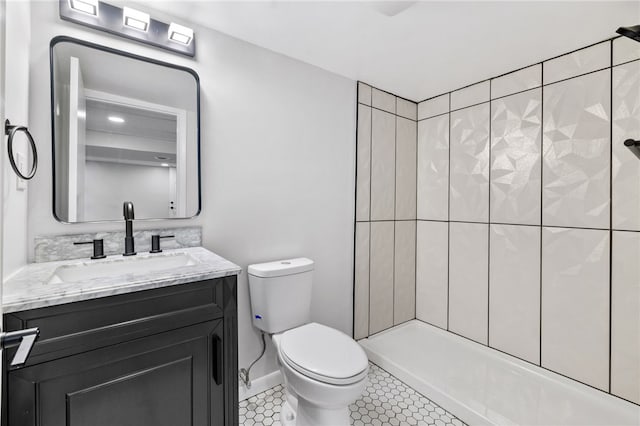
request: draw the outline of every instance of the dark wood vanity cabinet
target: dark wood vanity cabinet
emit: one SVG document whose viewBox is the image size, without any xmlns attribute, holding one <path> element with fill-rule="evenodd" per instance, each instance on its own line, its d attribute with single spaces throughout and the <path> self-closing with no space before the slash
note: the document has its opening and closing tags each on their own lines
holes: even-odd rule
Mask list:
<svg viewBox="0 0 640 426">
<path fill-rule="evenodd" d="M 238 426 L 236 276 L 222 278 L 13 313 L 3 315 L 5 330 L 40 327 L 40 335 L 25 366 L 17 369 L 7 367 L 14 351 L 5 351 L 3 426 Z"/>
</svg>

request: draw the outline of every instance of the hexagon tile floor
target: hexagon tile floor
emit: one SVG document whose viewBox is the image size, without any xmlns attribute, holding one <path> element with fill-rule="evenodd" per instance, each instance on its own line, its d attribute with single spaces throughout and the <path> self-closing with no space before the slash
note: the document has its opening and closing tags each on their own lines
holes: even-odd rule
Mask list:
<svg viewBox="0 0 640 426">
<path fill-rule="evenodd" d="M 464 426 L 463 422 L 376 365 L 370 362 L 369 383 L 361 398 L 350 406 L 351 416 L 351 425 L 358 426 L 365 426 L 369 425 L 380 426 L 429 425 L 444 426 Z M 239 407 L 239 422 L 241 426 L 280 426 L 279 415 L 284 396 L 283 386 L 279 385 L 262 393 L 240 402 Z"/>
</svg>

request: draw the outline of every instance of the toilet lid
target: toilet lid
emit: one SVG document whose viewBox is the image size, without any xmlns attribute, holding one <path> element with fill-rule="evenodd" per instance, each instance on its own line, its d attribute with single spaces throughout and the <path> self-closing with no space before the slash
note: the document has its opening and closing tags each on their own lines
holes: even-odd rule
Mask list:
<svg viewBox="0 0 640 426">
<path fill-rule="evenodd" d="M 311 323 L 288 331 L 283 334 L 280 343 L 280 353 L 289 366 L 304 375 L 326 383 L 337 384 L 351 384 L 357 382 L 366 376 L 368 369 L 368 360 L 364 351 L 352 338 L 337 330 L 315 323 Z"/>
</svg>

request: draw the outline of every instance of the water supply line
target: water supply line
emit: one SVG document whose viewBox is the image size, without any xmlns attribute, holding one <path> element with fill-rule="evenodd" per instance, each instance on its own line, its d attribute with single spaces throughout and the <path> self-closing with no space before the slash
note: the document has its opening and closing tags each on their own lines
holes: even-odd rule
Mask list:
<svg viewBox="0 0 640 426">
<path fill-rule="evenodd" d="M 251 389 L 250 371 L 253 366 L 262 358 L 265 353 L 266 349 L 265 335 L 264 331 L 261 331 L 262 350 L 260 354 L 257 359 L 252 362 L 247 369 L 241 368 L 239 371 L 239 379 L 243 382 L 247 389 Z"/>
</svg>

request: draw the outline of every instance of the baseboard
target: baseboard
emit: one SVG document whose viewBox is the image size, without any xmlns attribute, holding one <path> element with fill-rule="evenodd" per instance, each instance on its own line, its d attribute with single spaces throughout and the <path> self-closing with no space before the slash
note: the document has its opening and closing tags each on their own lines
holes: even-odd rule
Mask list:
<svg viewBox="0 0 640 426">
<path fill-rule="evenodd" d="M 280 371 L 277 370 L 264 376 L 258 378 L 251 381 L 251 387 L 249 390 L 240 379 L 239 383 L 239 401 L 242 401 L 265 391 L 271 388 L 283 383 L 282 377 Z"/>
</svg>

